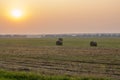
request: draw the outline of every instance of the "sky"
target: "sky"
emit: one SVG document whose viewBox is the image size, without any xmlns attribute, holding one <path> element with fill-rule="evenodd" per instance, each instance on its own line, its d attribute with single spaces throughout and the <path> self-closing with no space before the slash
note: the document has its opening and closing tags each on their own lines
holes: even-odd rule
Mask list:
<svg viewBox="0 0 120 80">
<path fill-rule="evenodd" d="M 55 34 L 74 33 L 120 33 L 120 0 L 0 0 L 0 34 Z"/>
</svg>

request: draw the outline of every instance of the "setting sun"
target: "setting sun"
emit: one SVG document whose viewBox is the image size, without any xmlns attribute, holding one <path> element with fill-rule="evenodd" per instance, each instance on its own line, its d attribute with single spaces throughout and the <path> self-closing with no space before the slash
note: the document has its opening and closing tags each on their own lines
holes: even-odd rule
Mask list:
<svg viewBox="0 0 120 80">
<path fill-rule="evenodd" d="M 19 8 L 12 8 L 14 9 L 9 9 L 6 13 L 6 18 L 7 18 L 11 21 L 23 21 L 27 18 L 26 14 L 27 14 L 25 9 Z"/>
<path fill-rule="evenodd" d="M 15 9 L 11 11 L 11 16 L 15 18 L 21 18 L 23 14 L 21 10 L 17 9 Z"/>
</svg>

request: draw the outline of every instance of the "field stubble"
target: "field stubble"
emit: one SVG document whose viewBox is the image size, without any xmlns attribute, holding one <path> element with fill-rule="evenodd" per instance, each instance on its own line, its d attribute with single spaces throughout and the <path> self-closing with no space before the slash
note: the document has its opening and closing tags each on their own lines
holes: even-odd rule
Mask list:
<svg viewBox="0 0 120 80">
<path fill-rule="evenodd" d="M 110 77 L 114 79 L 119 79 L 120 73 L 120 48 L 113 48 L 91 47 L 83 47 L 83 48 L 78 46 L 74 47 L 70 46 L 59 46 L 61 47 L 55 46 L 32 46 L 23 46 L 19 45 L 21 46 L 1 46 L 0 49 L 0 68 L 3 69 L 17 71 L 25 71 L 38 73 L 48 75 L 59 75 L 78 76 L 91 76 L 106 77 Z M 17 45 L 16 43 L 15 45 Z"/>
</svg>

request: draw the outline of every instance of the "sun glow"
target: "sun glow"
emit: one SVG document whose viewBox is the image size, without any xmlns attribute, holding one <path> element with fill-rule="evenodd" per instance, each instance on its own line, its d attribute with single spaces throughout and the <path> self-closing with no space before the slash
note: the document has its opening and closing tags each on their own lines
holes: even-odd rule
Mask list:
<svg viewBox="0 0 120 80">
<path fill-rule="evenodd" d="M 18 9 L 15 9 L 11 11 L 11 16 L 14 18 L 21 18 L 23 16 L 23 12 L 22 11 Z"/>
<path fill-rule="evenodd" d="M 14 8 L 12 9 L 6 10 L 6 18 L 10 20 L 11 21 L 15 21 L 19 22 L 24 21 L 29 18 L 28 10 L 20 8 Z"/>
</svg>

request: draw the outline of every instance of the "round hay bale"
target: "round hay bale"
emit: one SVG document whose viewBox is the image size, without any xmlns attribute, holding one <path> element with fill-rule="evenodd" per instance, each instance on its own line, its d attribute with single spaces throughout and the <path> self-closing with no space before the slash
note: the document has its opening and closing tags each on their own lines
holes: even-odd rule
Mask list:
<svg viewBox="0 0 120 80">
<path fill-rule="evenodd" d="M 90 44 L 91 47 L 97 47 L 97 42 L 93 41 L 91 41 Z"/>
<path fill-rule="evenodd" d="M 57 42 L 56 40 L 56 45 L 61 46 L 63 45 L 63 38 L 58 38 Z"/>
</svg>

